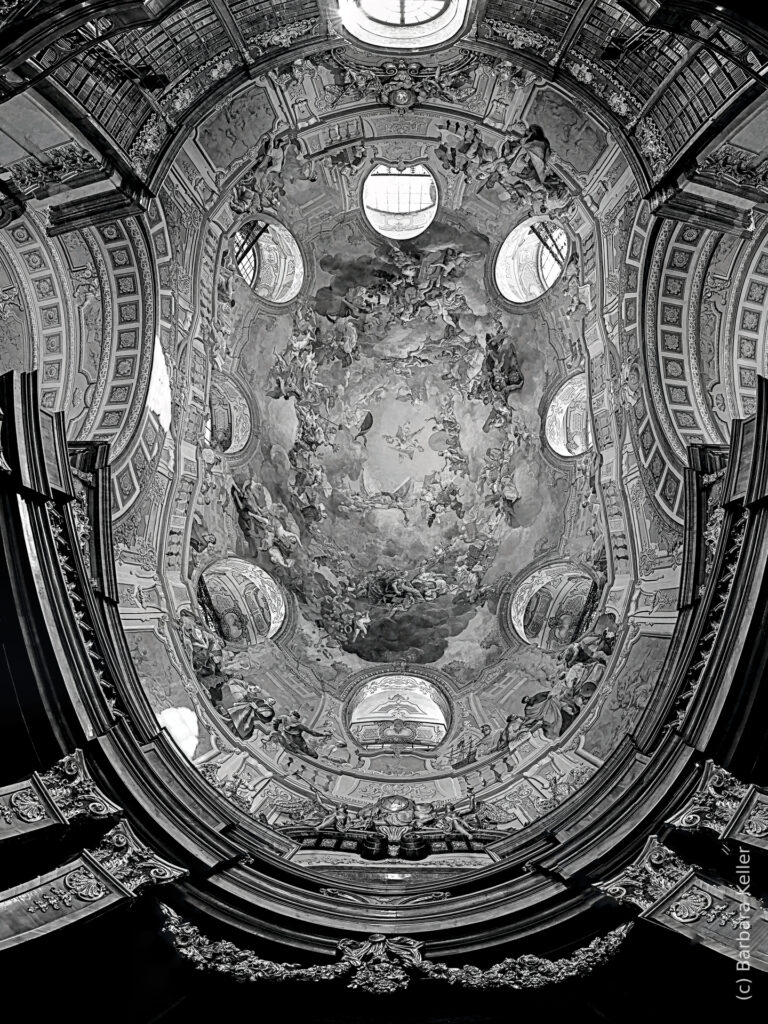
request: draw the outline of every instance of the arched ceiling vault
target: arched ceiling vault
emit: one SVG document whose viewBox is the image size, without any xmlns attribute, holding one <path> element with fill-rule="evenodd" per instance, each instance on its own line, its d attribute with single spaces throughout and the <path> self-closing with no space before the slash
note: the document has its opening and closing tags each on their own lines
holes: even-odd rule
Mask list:
<svg viewBox="0 0 768 1024">
<path fill-rule="evenodd" d="M 70 441 L 111 444 L 110 494 L 121 655 L 148 742 L 174 760 L 174 800 L 228 801 L 253 861 L 237 866 L 240 925 L 252 935 L 286 936 L 264 906 L 300 904 L 323 938 L 301 938 L 307 948 L 326 946 L 339 928 L 402 927 L 386 910 L 388 864 L 425 889 L 423 901 L 464 900 L 466 929 L 485 919 L 490 943 L 528 934 L 552 912 L 560 923 L 582 899 L 591 907 L 602 897 L 576 893 L 582 824 L 610 868 L 611 773 L 638 772 L 678 697 L 683 632 L 694 619 L 692 544 L 704 593 L 704 565 L 716 565 L 715 496 L 702 489 L 694 522 L 691 487 L 713 488 L 736 421 L 759 412 L 768 298 L 768 119 L 765 96 L 768 39 L 740 16 L 714 6 L 589 0 L 469 2 L 459 37 L 424 51 L 370 48 L 341 23 L 334 0 L 49 4 L 4 4 L 0 83 L 0 333 L 5 369 L 36 370 L 41 408 L 62 413 Z M 526 861 L 554 857 L 552 843 L 568 847 L 557 874 L 538 873 L 537 921 L 524 921 L 512 892 L 526 889 Z M 187 910 L 222 916 L 224 878 L 179 892 Z M 474 945 L 436 917 L 445 947 Z M 668 748 L 662 756 L 689 773 L 689 754 Z M 731 507 L 728 522 L 740 544 L 744 525 Z"/>
</svg>

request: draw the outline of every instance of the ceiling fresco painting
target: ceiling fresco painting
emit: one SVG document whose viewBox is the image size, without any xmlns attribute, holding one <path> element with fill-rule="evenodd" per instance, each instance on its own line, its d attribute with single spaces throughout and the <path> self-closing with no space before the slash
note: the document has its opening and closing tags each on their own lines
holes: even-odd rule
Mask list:
<svg viewBox="0 0 768 1024">
<path fill-rule="evenodd" d="M 190 1021 L 237 1003 L 228 982 L 281 982 L 293 1008 L 300 981 L 334 981 L 332 999 L 313 1016 L 345 1015 L 339 983 L 377 996 L 414 988 L 396 1007 L 411 1021 L 430 982 L 469 989 L 439 1019 L 494 1016 L 481 990 L 530 1006 L 522 991 L 560 982 L 566 1016 L 582 994 L 593 1019 L 625 1019 L 639 965 L 655 978 L 667 962 L 712 966 L 718 952 L 742 969 L 746 924 L 754 973 L 768 965 L 762 864 L 768 850 L 765 620 L 768 613 L 768 32 L 756 4 L 651 0 L 0 0 L 0 575 L 3 593 L 0 850 L 12 887 L 0 892 L 0 951 L 77 923 L 44 964 L 59 1019 L 82 961 L 89 963 L 89 1005 L 126 1020 Z M 124 952 L 146 955 L 122 995 L 113 1000 Z M 754 857 L 753 892 L 744 892 L 742 850 Z M 636 1005 L 644 1021 L 656 1010 L 652 985 Z M 39 943 L 30 942 L 30 978 L 40 975 Z M 692 985 L 662 1001 L 690 1006 Z M 443 1011 L 427 999 L 425 1023 Z"/>
<path fill-rule="evenodd" d="M 129 212 L 79 221 L 80 182 L 97 174 L 96 157 L 28 96 L 13 95 L 4 106 L 38 125 L 52 184 L 1 135 L 1 187 L 29 205 L 0 236 L 0 368 L 37 369 L 41 406 L 63 414 L 73 438 L 110 442 L 117 588 L 129 647 L 152 712 L 205 779 L 272 836 L 287 864 L 353 876 L 376 860 L 448 873 L 488 867 L 518 833 L 582 790 L 647 712 L 676 627 L 689 444 L 727 444 L 733 419 L 754 412 L 765 353 L 768 247 L 760 216 L 768 186 L 754 167 L 736 228 L 657 213 L 678 208 L 660 184 L 702 126 L 697 107 L 662 123 L 653 111 L 668 98 L 640 25 L 627 4 L 587 4 L 565 51 L 558 44 L 577 5 L 565 3 L 558 33 L 538 5 L 464 2 L 287 4 L 277 23 L 233 14 L 242 48 L 225 32 L 191 52 L 179 40 L 192 6 L 123 32 L 155 79 L 131 93 L 137 114 L 114 112 Z M 712 149 L 695 188 L 735 187 L 739 156 Z M 603 18 L 638 37 L 638 49 L 607 68 Z M 759 160 L 752 108 L 733 129 L 737 151 Z M 742 89 L 739 67 L 717 78 L 700 66 L 711 88 Z"/>
<path fill-rule="evenodd" d="M 310 864 L 341 867 L 382 856 L 462 868 L 485 862 L 487 844 L 541 814 L 551 796 L 549 778 L 532 787 L 522 774 L 606 697 L 603 678 L 621 627 L 604 603 L 614 554 L 605 512 L 584 367 L 582 323 L 591 301 L 577 221 L 541 217 L 541 203 L 557 212 L 570 186 L 554 172 L 549 141 L 538 126 L 515 129 L 496 151 L 475 128 L 439 125 L 433 143 L 400 139 L 394 164 L 391 147 L 358 138 L 309 160 L 309 142 L 269 133 L 252 145 L 256 160 L 218 201 L 227 227 L 219 247 L 213 314 L 218 373 L 234 373 L 248 397 L 253 436 L 244 441 L 237 408 L 220 382 L 212 405 L 204 482 L 197 503 L 188 569 L 197 599 L 180 621 L 204 708 L 239 755 L 205 761 L 204 772 L 261 820 L 297 839 Z M 551 754 L 561 797 L 594 772 L 592 756 Z M 276 274 L 260 242 L 269 234 L 296 240 Z M 485 785 L 484 763 L 498 784 L 497 799 L 479 807 L 474 788 Z M 310 785 L 311 799 L 277 781 L 286 774 Z M 234 431 L 240 438 L 234 462 L 225 458 Z M 293 102 L 317 104 L 315 91 L 301 99 L 294 83 Z M 331 78 L 325 86 L 334 106 L 342 101 Z M 510 791 L 530 796 L 518 811 Z"/>
</svg>

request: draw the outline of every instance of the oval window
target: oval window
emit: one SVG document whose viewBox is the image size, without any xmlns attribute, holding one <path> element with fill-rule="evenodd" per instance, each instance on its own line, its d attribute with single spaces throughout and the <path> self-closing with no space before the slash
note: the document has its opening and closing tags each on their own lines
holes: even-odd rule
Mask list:
<svg viewBox="0 0 768 1024">
<path fill-rule="evenodd" d="M 304 280 L 304 264 L 297 241 L 290 232 L 281 224 L 256 220 L 243 225 L 234 236 L 235 258 L 240 275 L 256 294 L 269 301 L 280 304 L 289 302 L 298 295 Z"/>
<path fill-rule="evenodd" d="M 546 293 L 558 279 L 565 265 L 568 253 L 568 237 L 562 227 L 548 219 L 530 219 L 516 226 L 507 237 L 499 250 L 495 267 L 495 280 L 501 294 L 509 301 L 520 304 L 534 301 Z"/>
<path fill-rule="evenodd" d="M 511 600 L 508 611 L 509 620 L 516 633 L 524 642 L 552 651 L 560 650 L 584 634 L 593 617 L 601 589 L 582 568 L 572 563 L 558 562 L 534 571 L 518 588 Z"/>
<path fill-rule="evenodd" d="M 587 405 L 587 384 L 586 377 L 583 373 L 576 375 L 563 383 L 553 397 L 547 410 L 545 421 L 545 435 L 548 443 L 554 452 L 563 457 L 573 457 L 582 455 L 591 447 L 592 439 L 591 427 Z"/>
<path fill-rule="evenodd" d="M 379 165 L 370 172 L 363 187 L 363 207 L 370 223 L 379 233 L 387 237 L 401 240 L 413 238 L 422 233 L 431 223 L 436 215 L 438 195 L 435 179 L 426 166 L 419 164 L 401 169 L 386 165 Z"/>
</svg>

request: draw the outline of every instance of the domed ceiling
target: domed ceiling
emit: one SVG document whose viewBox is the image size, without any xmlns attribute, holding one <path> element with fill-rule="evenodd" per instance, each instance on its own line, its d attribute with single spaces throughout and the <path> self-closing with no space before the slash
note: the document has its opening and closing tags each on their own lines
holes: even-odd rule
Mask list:
<svg viewBox="0 0 768 1024">
<path fill-rule="evenodd" d="M 114 533 L 122 619 L 150 707 L 194 764 L 247 814 L 282 837 L 285 858 L 298 867 L 352 870 L 377 857 L 408 860 L 400 839 L 420 828 L 431 838 L 411 859 L 446 871 L 493 865 L 507 837 L 548 812 L 592 776 L 636 725 L 653 692 L 677 616 L 687 444 L 726 440 L 731 418 L 754 403 L 765 254 L 762 226 L 752 240 L 670 220 L 659 229 L 651 210 L 670 199 L 658 184 L 700 128 L 699 112 L 664 61 L 702 61 L 699 48 L 682 57 L 667 29 L 645 29 L 635 4 L 515 3 L 324 3 L 171 5 L 149 26 L 101 25 L 110 41 L 88 46 L 133 69 L 114 158 L 147 210 L 85 227 L 73 218 L 45 241 L 42 214 L 33 203 L 0 240 L 0 329 L 12 364 L 40 366 L 42 406 L 65 411 L 73 436 L 113 441 Z M 9 141 L 3 188 L 18 198 L 31 169 L 13 160 Z M 701 75 L 732 95 L 746 79 L 737 58 L 727 77 L 702 64 Z M 64 142 L 35 107 L 40 137 L 58 168 Z M 56 86 L 88 106 L 66 62 L 54 66 Z M 726 311 L 721 287 L 732 277 L 749 281 Z M 60 325 L 77 325 L 78 345 L 61 355 Z M 685 106 L 687 120 L 655 116 L 661 101 Z M 22 295 L 44 299 L 39 323 L 23 311 Z M 602 51 L 630 39 L 626 54 L 612 66 Z M 695 358 L 696 307 L 707 343 Z M 739 359 L 723 339 L 740 324 Z"/>
<path fill-rule="evenodd" d="M 589 224 L 570 162 L 560 159 L 539 117 L 583 169 L 596 166 L 608 147 L 606 134 L 565 99 L 492 61 L 454 53 L 443 76 L 432 63 L 378 62 L 349 48 L 278 68 L 270 80 L 277 93 L 251 85 L 197 130 L 198 143 L 217 165 L 223 186 L 207 215 L 223 229 L 210 265 L 215 273 L 211 336 L 215 372 L 239 385 L 258 428 L 237 458 L 209 457 L 197 507 L 188 572 L 198 597 L 183 626 L 200 687 L 198 703 L 238 755 L 202 761 L 206 774 L 247 799 L 250 811 L 303 844 L 295 862 L 328 867 L 365 860 L 363 816 L 383 798 L 404 802 L 382 816 L 408 818 L 419 804 L 434 824 L 448 801 L 464 802 L 492 780 L 498 792 L 491 828 L 471 834 L 457 827 L 456 869 L 491 862 L 486 846 L 543 813 L 552 783 L 517 786 L 528 812 L 517 810 L 511 784 L 567 734 L 571 753 L 547 754 L 566 793 L 596 767 L 574 725 L 606 702 L 607 685 L 595 699 L 621 625 L 605 600 L 613 561 L 590 419 L 584 328 L 599 286 L 584 238 Z M 233 557 L 262 571 L 284 597 L 286 617 L 273 632 L 231 574 L 227 600 L 220 591 Z M 496 97 L 519 104 L 519 117 L 484 133 L 475 121 Z M 423 109 L 428 100 L 458 105 L 466 124 Z M 353 822 L 341 830 L 324 819 L 341 800 Z M 300 121 L 291 127 L 272 109 L 279 96 Z M 246 139 L 227 140 L 235 108 Z M 580 142 L 559 120 L 566 114 L 581 126 Z M 211 423 L 224 416 L 212 395 Z M 327 838 L 344 832 L 344 851 Z"/>
</svg>

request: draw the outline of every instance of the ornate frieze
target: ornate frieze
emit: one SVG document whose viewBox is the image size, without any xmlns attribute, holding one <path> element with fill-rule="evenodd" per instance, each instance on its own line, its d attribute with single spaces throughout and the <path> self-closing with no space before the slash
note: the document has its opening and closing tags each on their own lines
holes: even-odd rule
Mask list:
<svg viewBox="0 0 768 1024">
<path fill-rule="evenodd" d="M 373 934 L 366 939 L 342 939 L 336 947 L 340 962 L 303 968 L 292 964 L 266 961 L 228 941 L 212 941 L 203 936 L 197 927 L 181 918 L 170 908 L 162 906 L 167 921 L 165 927 L 180 954 L 197 968 L 231 975 L 241 981 L 328 981 L 347 977 L 347 987 L 377 994 L 389 993 L 407 988 L 412 979 L 421 977 L 474 989 L 507 988 L 539 988 L 588 974 L 615 954 L 629 930 L 629 925 L 623 926 L 577 950 L 570 956 L 556 961 L 530 956 L 507 959 L 486 970 L 468 965 L 454 968 L 440 962 L 434 963 L 422 957 L 423 943 L 408 937 Z"/>
<path fill-rule="evenodd" d="M 665 910 L 666 915 L 680 923 L 691 924 L 703 919 L 711 924 L 739 928 L 742 919 L 738 905 L 729 906 L 727 902 L 717 903 L 709 893 L 697 884 L 693 884 L 677 896 L 674 903 Z"/>
<path fill-rule="evenodd" d="M 87 853 L 53 871 L 0 894 L 0 950 L 14 946 L 34 937 L 68 925 L 127 898 L 125 891 L 100 870 L 89 858 Z"/>
<path fill-rule="evenodd" d="M 660 129 L 656 122 L 649 117 L 645 117 L 638 122 L 635 128 L 635 133 L 641 154 L 647 159 L 656 180 L 660 179 L 666 171 L 672 159 L 672 152 L 664 139 Z"/>
<path fill-rule="evenodd" d="M 91 620 L 88 604 L 82 587 L 83 581 L 73 558 L 73 545 L 62 510 L 53 502 L 47 502 L 47 507 L 49 523 L 61 572 L 61 576 L 69 601 L 72 612 L 90 661 L 96 681 L 103 696 L 110 715 L 114 718 L 125 715 L 118 706 L 119 699 L 117 687 L 107 676 L 107 666 L 96 645 L 96 635 Z"/>
<path fill-rule="evenodd" d="M 248 46 L 251 51 L 261 55 L 273 49 L 289 47 L 298 39 L 311 35 L 317 27 L 319 19 L 313 18 L 300 20 L 288 25 L 283 25 L 258 34 L 248 39 Z"/>
<path fill-rule="evenodd" d="M 416 62 L 389 61 L 376 68 L 366 65 L 342 60 L 340 56 L 332 54 L 338 81 L 326 87 L 326 100 L 329 106 L 334 107 L 346 101 L 362 101 L 377 102 L 402 114 L 421 104 L 438 102 L 460 103 L 466 106 L 477 91 L 476 74 L 478 61 L 465 57 L 454 67 L 426 67 Z"/>
<path fill-rule="evenodd" d="M 713 177 L 721 187 L 725 184 L 734 186 L 738 189 L 755 189 L 763 193 L 768 192 L 768 159 L 762 160 L 756 159 L 755 154 L 726 142 L 708 156 L 700 166 L 700 171 Z"/>
<path fill-rule="evenodd" d="M 25 198 L 43 198 L 61 191 L 63 187 L 73 187 L 81 183 L 84 178 L 92 179 L 107 176 L 103 166 L 92 154 L 73 141 L 46 151 L 41 157 L 33 156 L 25 158 L 10 166 L 11 181 Z"/>
<path fill-rule="evenodd" d="M 536 31 L 488 17 L 483 23 L 480 34 L 489 37 L 495 36 L 502 39 L 513 49 L 526 49 L 547 56 L 556 51 L 556 43 L 552 38 Z"/>
<path fill-rule="evenodd" d="M 740 881 L 738 890 L 692 874 L 651 908 L 642 917 L 661 926 L 681 933 L 734 960 L 744 960 L 745 949 L 754 966 L 761 965 L 765 970 L 766 958 L 766 926 L 768 915 L 759 901 L 749 893 L 745 884 Z"/>
<path fill-rule="evenodd" d="M 699 642 L 693 654 L 679 694 L 674 703 L 674 717 L 671 723 L 673 729 L 681 726 L 693 699 L 705 678 L 707 666 L 712 655 L 736 576 L 750 511 L 744 508 L 736 520 L 730 524 L 729 533 L 724 544 L 723 553 L 706 618 L 701 626 Z"/>
</svg>

